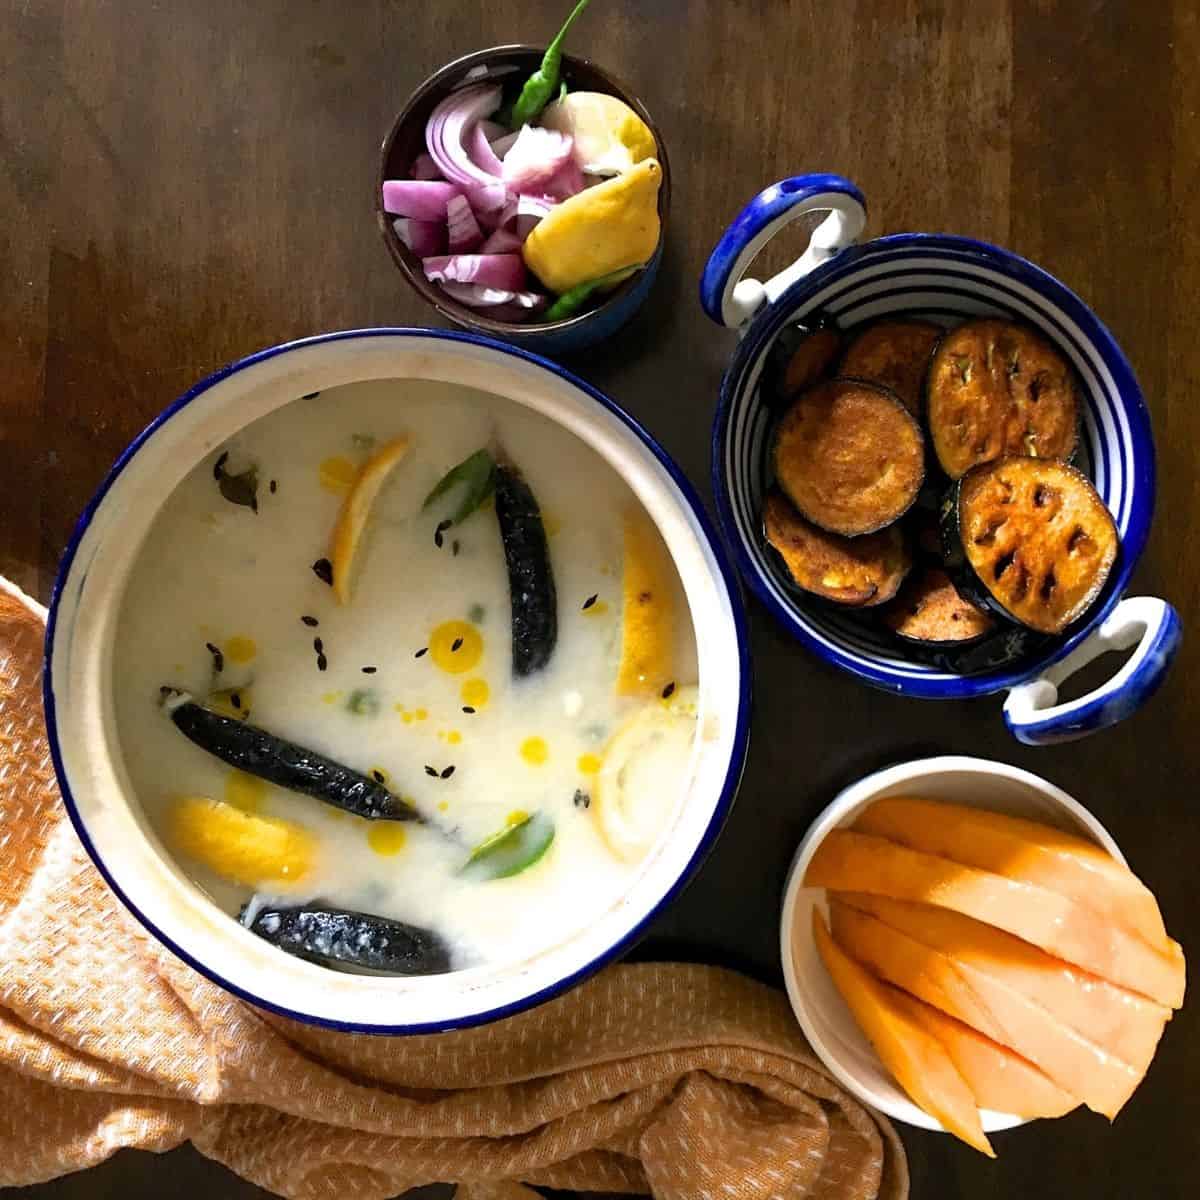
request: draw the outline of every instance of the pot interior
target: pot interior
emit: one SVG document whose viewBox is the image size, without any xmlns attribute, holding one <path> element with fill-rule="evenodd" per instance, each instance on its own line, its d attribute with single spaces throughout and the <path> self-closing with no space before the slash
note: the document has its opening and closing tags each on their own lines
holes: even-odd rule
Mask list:
<svg viewBox="0 0 1200 1200">
<path fill-rule="evenodd" d="M 246 999 L 289 1016 L 337 1027 L 387 1032 L 430 1031 L 477 1023 L 545 999 L 617 954 L 689 877 L 714 841 L 731 802 L 745 749 L 746 677 L 740 607 L 699 506 L 661 450 L 609 401 L 539 360 L 467 335 L 413 330 L 379 330 L 323 337 L 264 352 L 211 377 L 167 410 L 124 455 L 83 517 L 64 560 L 52 608 L 48 645 L 47 722 L 64 798 L 81 837 L 106 878 L 135 915 L 192 966 Z M 708 737 L 697 740 L 689 790 L 626 893 L 583 931 L 522 961 L 417 978 L 353 975 L 329 971 L 278 952 L 225 915 L 185 876 L 154 835 L 134 795 L 116 731 L 114 641 L 125 585 L 156 514 L 181 479 L 216 446 L 258 418 L 298 398 L 349 383 L 407 378 L 455 383 L 517 401 L 575 434 L 617 470 L 658 527 L 672 555 L 686 597 L 698 645 L 703 643 L 699 706 Z"/>
</svg>

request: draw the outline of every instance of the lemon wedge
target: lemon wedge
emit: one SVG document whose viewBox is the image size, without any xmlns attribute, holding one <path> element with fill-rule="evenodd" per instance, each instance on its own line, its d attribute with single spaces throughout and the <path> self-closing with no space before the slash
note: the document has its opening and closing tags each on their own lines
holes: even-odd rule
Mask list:
<svg viewBox="0 0 1200 1200">
<path fill-rule="evenodd" d="M 663 172 L 658 160 L 650 158 L 636 164 L 629 171 L 583 190 L 554 206 L 531 231 L 521 249 L 526 265 L 550 291 L 560 295 L 581 284 L 593 281 L 630 267 L 642 266 L 654 256 L 662 227 L 658 212 L 658 194 Z"/>
<path fill-rule="evenodd" d="M 391 471 L 405 456 L 409 447 L 408 436 L 400 436 L 386 443 L 367 460 L 359 471 L 344 500 L 333 533 L 331 555 L 334 594 L 340 604 L 348 604 L 351 598 L 354 565 L 361 546 L 371 510 Z"/>
<path fill-rule="evenodd" d="M 668 704 L 655 702 L 636 710 L 614 734 L 604 752 L 603 763 L 594 783 L 591 808 L 602 836 L 614 855 L 626 861 L 637 861 L 651 848 L 670 816 L 675 803 L 682 790 L 696 730 L 697 688 L 678 689 Z"/>
<path fill-rule="evenodd" d="M 181 798 L 173 808 L 170 818 L 169 839 L 177 850 L 232 881 L 253 887 L 268 883 L 295 883 L 309 872 L 317 856 L 317 842 L 308 830 L 290 822 L 249 812 L 228 803 L 201 796 Z"/>
<path fill-rule="evenodd" d="M 616 686 L 620 695 L 657 695 L 673 681 L 674 613 L 673 570 L 665 547 L 656 529 L 643 512 L 626 513 L 623 532 L 623 598 L 621 655 Z"/>
<path fill-rule="evenodd" d="M 655 157 L 657 149 L 653 134 L 647 125 L 629 105 L 615 96 L 591 92 L 573 92 L 544 109 L 539 124 L 574 137 L 574 156 L 586 173 L 606 175 L 623 173 L 642 160 Z"/>
</svg>

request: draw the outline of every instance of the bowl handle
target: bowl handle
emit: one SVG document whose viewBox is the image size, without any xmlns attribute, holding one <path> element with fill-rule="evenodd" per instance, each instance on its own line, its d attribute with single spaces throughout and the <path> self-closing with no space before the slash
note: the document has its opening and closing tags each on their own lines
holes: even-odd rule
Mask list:
<svg viewBox="0 0 1200 1200">
<path fill-rule="evenodd" d="M 1177 611 L 1166 601 L 1151 597 L 1124 598 L 1111 613 L 1077 648 L 1037 678 L 1012 688 L 1004 705 L 1005 724 L 1018 740 L 1029 745 L 1046 745 L 1079 739 L 1121 721 L 1139 708 L 1158 689 L 1182 641 L 1182 625 Z M 1105 652 L 1127 650 L 1136 645 L 1134 652 L 1112 678 L 1084 696 L 1062 704 L 1056 703 L 1060 684 Z"/>
<path fill-rule="evenodd" d="M 790 177 L 768 187 L 748 203 L 729 226 L 709 257 L 700 284 L 701 302 L 708 316 L 719 324 L 736 329 L 744 325 L 765 302 L 777 299 L 789 286 L 855 241 L 866 223 L 865 197 L 852 182 L 836 174 L 818 173 Z M 813 211 L 829 211 L 829 216 L 814 230 L 804 254 L 790 266 L 765 283 L 742 276 L 764 245 L 783 227 Z"/>
</svg>

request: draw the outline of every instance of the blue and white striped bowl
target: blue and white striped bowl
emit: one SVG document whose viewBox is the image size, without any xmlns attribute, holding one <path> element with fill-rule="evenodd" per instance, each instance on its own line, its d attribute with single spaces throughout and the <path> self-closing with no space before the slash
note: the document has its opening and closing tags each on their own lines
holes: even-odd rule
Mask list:
<svg viewBox="0 0 1200 1200">
<path fill-rule="evenodd" d="M 1133 371 L 1110 332 L 1076 295 L 1040 268 L 1003 249 L 961 237 L 905 233 L 853 245 L 865 222 L 865 203 L 856 186 L 834 175 L 806 175 L 785 180 L 761 193 L 736 218 L 714 250 L 702 279 L 701 300 L 712 319 L 740 330 L 742 338 L 724 379 L 713 430 L 713 482 L 725 534 L 736 549 L 743 576 L 759 597 L 798 639 L 821 657 L 880 688 L 918 698 L 960 699 L 1012 688 L 1004 718 L 1017 738 L 1035 744 L 1083 736 L 1129 715 L 1156 689 L 1181 639 L 1180 619 L 1168 603 L 1150 598 L 1121 599 L 1146 542 L 1154 504 L 1155 460 L 1148 413 Z M 964 676 L 905 656 L 894 639 L 853 614 L 799 598 L 784 583 L 763 545 L 760 513 L 768 476 L 765 449 L 772 419 L 758 389 L 769 349 L 786 325 L 818 314 L 833 318 L 843 330 L 895 313 L 918 315 L 947 325 L 978 315 L 1008 316 L 1034 325 L 1073 363 L 1082 381 L 1085 398 L 1080 466 L 1092 479 L 1121 530 L 1122 554 L 1101 595 L 1085 619 L 1030 660 Z M 752 258 L 783 225 L 814 211 L 829 211 L 802 258 L 766 284 L 741 278 Z M 1066 677 L 1106 650 L 1138 648 L 1113 679 L 1077 701 L 1057 705 L 1057 688 Z"/>
</svg>

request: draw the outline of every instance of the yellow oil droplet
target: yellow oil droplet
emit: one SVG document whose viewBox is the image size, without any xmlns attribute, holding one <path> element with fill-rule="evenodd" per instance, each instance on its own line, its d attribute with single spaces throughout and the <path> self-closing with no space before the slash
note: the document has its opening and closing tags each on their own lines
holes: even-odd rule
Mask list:
<svg viewBox="0 0 1200 1200">
<path fill-rule="evenodd" d="M 178 674 L 183 672 L 185 668 L 183 663 L 174 663 L 173 666 L 173 671 Z"/>
<path fill-rule="evenodd" d="M 471 670 L 478 664 L 483 652 L 483 639 L 477 627 L 467 621 L 452 620 L 441 623 L 432 631 L 429 641 L 429 653 L 435 665 L 447 673 L 458 674 Z"/>
<path fill-rule="evenodd" d="M 333 456 L 323 460 L 318 467 L 320 485 L 327 491 L 338 494 L 348 491 L 358 474 L 358 470 L 354 463 L 342 456 Z"/>
<path fill-rule="evenodd" d="M 460 744 L 462 740 L 462 736 L 460 732 L 456 730 L 451 730 L 446 733 L 445 738 L 448 744 L 455 745 Z"/>
<path fill-rule="evenodd" d="M 444 812 L 448 811 L 449 807 L 449 802 L 444 800 L 438 803 L 437 807 L 439 811 Z"/>
<path fill-rule="evenodd" d="M 344 693 L 340 691 L 331 691 L 323 693 L 321 699 L 324 704 L 329 705 L 337 704 L 341 699 Z"/>
<path fill-rule="evenodd" d="M 249 662 L 257 656 L 257 644 L 252 638 L 238 635 L 230 638 L 224 643 L 224 656 L 231 662 L 242 664 Z"/>
<path fill-rule="evenodd" d="M 402 850 L 406 841 L 406 831 L 403 825 L 395 821 L 374 821 L 367 835 L 369 847 L 377 854 L 384 857 L 394 856 Z"/>
<path fill-rule="evenodd" d="M 241 771 L 235 769 L 227 777 L 224 790 L 224 798 L 227 803 L 247 813 L 257 813 L 261 808 L 266 797 L 268 786 L 265 781 Z"/>
<path fill-rule="evenodd" d="M 522 823 L 529 819 L 528 811 L 517 809 L 510 812 L 505 819 L 508 826 L 514 826 Z"/>
<path fill-rule="evenodd" d="M 549 758 L 549 749 L 545 740 L 537 735 L 528 738 L 521 744 L 520 753 L 522 758 L 531 765 L 543 765 Z"/>
<path fill-rule="evenodd" d="M 602 765 L 602 761 L 600 757 L 593 753 L 587 752 L 580 755 L 577 761 L 577 768 L 581 774 L 589 776 L 596 775 L 600 770 Z"/>
<path fill-rule="evenodd" d="M 401 714 L 403 723 L 407 725 L 413 723 L 414 719 L 413 713 L 405 711 Z"/>
<path fill-rule="evenodd" d="M 483 678 L 473 678 L 464 682 L 461 691 L 462 704 L 479 710 L 486 705 L 490 696 L 490 687 Z"/>
<path fill-rule="evenodd" d="M 590 617 L 596 617 L 606 614 L 609 610 L 609 606 L 607 602 L 600 600 L 583 610 L 584 615 Z"/>
<path fill-rule="evenodd" d="M 543 513 L 543 527 L 547 537 L 554 537 L 561 531 L 562 525 L 561 519 L 557 515 L 549 513 Z"/>
<path fill-rule="evenodd" d="M 428 717 L 428 710 L 422 707 L 418 707 L 415 711 L 414 716 L 417 721 L 425 721 Z"/>
</svg>

